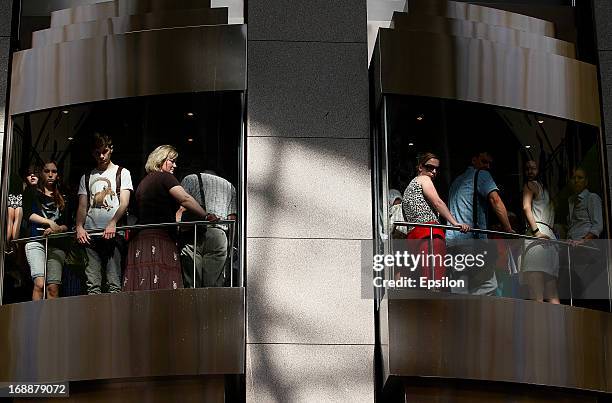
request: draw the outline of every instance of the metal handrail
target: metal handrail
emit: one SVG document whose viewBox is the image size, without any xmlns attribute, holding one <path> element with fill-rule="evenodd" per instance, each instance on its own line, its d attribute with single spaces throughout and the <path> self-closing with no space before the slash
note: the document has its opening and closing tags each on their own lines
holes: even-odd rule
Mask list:
<svg viewBox="0 0 612 403">
<path fill-rule="evenodd" d="M 493 235 L 505 236 L 505 237 L 526 239 L 544 242 L 549 242 L 564 245 L 566 246 L 579 247 L 595 250 L 599 250 L 599 249 L 591 246 L 580 244 L 577 245 L 571 242 L 552 239 L 539 238 L 537 237 L 521 234 L 492 230 L 475 228 L 471 228 L 468 232 L 472 232 Z M 437 228 L 457 231 L 461 230 L 459 226 L 455 226 L 442 224 L 422 223 L 397 221 L 393 221 L 393 225 L 404 226 L 411 226 L 431 228 Z"/>
<path fill-rule="evenodd" d="M 232 226 L 235 225 L 235 220 L 202 221 L 187 221 L 149 224 L 139 224 L 120 226 L 116 226 L 116 231 L 135 229 L 141 229 L 160 228 L 178 226 L 205 225 L 205 226 L 216 225 L 228 225 Z M 46 236 L 25 237 L 12 240 L 9 242 L 17 243 L 30 242 L 42 240 L 46 239 L 63 238 L 76 235 L 76 231 L 65 231 L 67 232 L 53 233 Z M 88 234 L 97 236 L 103 234 L 104 228 L 94 228 L 94 229 L 85 230 Z"/>
<path fill-rule="evenodd" d="M 228 225 L 228 248 L 230 263 L 230 286 L 233 286 L 233 246 L 235 234 L 235 220 L 225 220 L 209 221 L 201 220 L 199 221 L 187 221 L 160 223 L 127 225 L 116 227 L 116 231 L 175 227 L 190 226 L 194 226 L 193 275 L 193 288 L 196 288 L 196 261 L 195 256 L 197 244 L 197 229 L 198 225 L 209 226 L 215 226 Z M 43 276 L 45 280 L 45 285 L 43 288 L 43 299 L 46 299 L 46 288 L 48 243 L 50 239 L 57 239 L 73 237 L 76 235 L 76 231 L 68 231 L 59 233 L 53 233 L 46 236 L 40 236 L 20 238 L 10 241 L 15 244 L 31 242 L 44 241 L 45 247 L 45 259 Z M 103 235 L 104 228 L 95 228 L 84 231 L 90 235 L 99 236 Z M 241 267 L 239 282 L 240 287 L 242 284 L 242 279 L 244 278 L 243 267 Z"/>
<path fill-rule="evenodd" d="M 540 238 L 532 236 L 520 234 L 501 231 L 482 229 L 476 228 L 472 228 L 467 232 L 472 232 L 486 234 L 502 236 L 511 238 L 532 240 L 540 242 L 548 242 L 566 246 L 567 248 L 567 255 L 570 295 L 570 305 L 573 306 L 573 299 L 571 273 L 571 260 L 570 247 L 577 247 L 599 251 L 601 249 L 591 246 L 553 239 Z M 429 228 L 429 244 L 428 248 L 430 254 L 433 250 L 433 228 L 447 229 L 448 230 L 459 231 L 460 227 L 451 225 L 427 223 L 422 223 L 399 221 L 397 221 L 392 224 L 400 226 L 408 226 Z M 432 265 L 432 278 L 435 278 L 435 269 Z"/>
</svg>

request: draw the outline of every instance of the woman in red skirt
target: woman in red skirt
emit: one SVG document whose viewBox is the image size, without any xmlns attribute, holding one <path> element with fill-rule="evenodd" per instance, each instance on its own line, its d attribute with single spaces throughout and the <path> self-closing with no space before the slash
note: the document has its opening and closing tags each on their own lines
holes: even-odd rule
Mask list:
<svg viewBox="0 0 612 403">
<path fill-rule="evenodd" d="M 127 263 L 123 283 L 123 290 L 127 291 L 183 288 L 181 265 L 175 237 L 176 231 L 175 226 L 168 229 L 156 228 L 140 230 L 130 242 L 128 250 Z M 138 219 L 138 224 L 149 224 L 174 222 L 179 205 L 205 220 L 208 215 L 199 204 L 183 188 L 173 174 L 176 167 L 176 161 L 178 154 L 175 148 L 169 145 L 163 145 L 156 148 L 149 156 L 145 166 L 147 175 L 140 183 L 135 193 L 135 200 Z"/>
<path fill-rule="evenodd" d="M 407 222 L 436 224 L 440 224 L 439 217 L 440 215 L 451 225 L 459 227 L 461 232 L 468 232 L 471 228 L 467 224 L 459 223 L 453 216 L 445 203 L 439 196 L 433 183 L 437 175 L 440 165 L 440 159 L 434 154 L 429 152 L 418 156 L 417 175 L 406 188 L 403 196 L 402 205 Z M 433 271 L 429 264 L 429 259 L 425 259 L 421 267 L 420 276 L 430 280 L 434 271 L 434 280 L 441 280 L 445 275 L 445 268 L 443 264 L 446 252 L 445 235 L 444 230 L 440 228 L 433 228 L 433 240 L 430 251 L 430 227 L 415 226 L 408 228 L 409 251 L 426 256 L 432 253 L 435 257 L 433 261 Z"/>
</svg>

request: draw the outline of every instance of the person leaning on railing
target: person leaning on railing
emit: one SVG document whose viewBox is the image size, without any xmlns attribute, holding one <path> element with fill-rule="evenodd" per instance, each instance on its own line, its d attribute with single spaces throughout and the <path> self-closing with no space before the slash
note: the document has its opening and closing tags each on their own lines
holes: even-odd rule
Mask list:
<svg viewBox="0 0 612 403">
<path fill-rule="evenodd" d="M 440 160 L 435 154 L 428 152 L 419 156 L 417 166 L 417 175 L 410 183 L 405 190 L 402 202 L 405 217 L 408 222 L 439 224 L 440 214 L 451 225 L 460 227 L 460 231 L 464 233 L 470 231 L 470 226 L 457 221 L 444 202 L 439 196 L 433 183 L 440 167 Z M 417 253 L 423 252 L 428 254 L 430 231 L 433 231 L 433 254 L 442 255 L 446 254 L 445 232 L 440 228 L 414 227 L 408 227 L 408 240 L 423 240 L 417 248 Z M 445 268 L 437 265 L 434 269 L 435 280 L 441 280 L 445 275 Z M 426 265 L 422 265 L 421 277 L 431 278 L 431 269 Z"/>
<path fill-rule="evenodd" d="M 184 189 L 173 174 L 176 167 L 176 160 L 179 154 L 174 147 L 169 145 L 162 145 L 153 150 L 148 157 L 145 167 L 147 175 L 139 184 L 135 193 L 136 214 L 138 218 L 138 224 L 152 224 L 170 222 L 174 222 L 176 218 L 176 212 L 179 205 L 202 219 L 206 219 L 207 214 L 204 210 Z M 175 238 L 171 235 L 177 233 L 173 227 L 171 233 L 164 229 L 145 229 L 139 231 L 129 244 L 126 268 L 123 281 L 123 291 L 182 288 L 183 284 L 180 261 Z"/>
<path fill-rule="evenodd" d="M 54 233 L 66 232 L 68 228 L 68 220 L 70 216 L 65 199 L 59 188 L 59 176 L 57 164 L 53 161 L 45 163 L 36 188 L 30 188 L 24 194 L 24 216 L 28 218 L 29 224 L 29 236 L 47 236 Z M 62 277 L 62 267 L 66 256 L 66 252 L 61 239 L 48 241 L 47 259 L 45 263 L 45 246 L 43 241 L 35 241 L 26 243 L 25 248 L 26 256 L 34 283 L 32 300 L 42 300 L 46 273 L 47 293 L 48 299 L 57 298 Z"/>
<path fill-rule="evenodd" d="M 520 265 L 521 275 L 529 290 L 529 298 L 541 302 L 545 300 L 556 304 L 560 304 L 557 288 L 557 280 L 559 276 L 559 253 L 557 245 L 528 240 L 525 244 L 525 249 L 521 257 Z M 528 160 L 525 165 L 526 182 L 523 189 L 523 210 L 527 223 L 526 235 L 534 236 L 543 239 L 557 239 L 553 231 L 555 214 L 554 208 L 547 189 L 543 185 L 539 178 L 538 164 L 533 160 Z"/>
</svg>

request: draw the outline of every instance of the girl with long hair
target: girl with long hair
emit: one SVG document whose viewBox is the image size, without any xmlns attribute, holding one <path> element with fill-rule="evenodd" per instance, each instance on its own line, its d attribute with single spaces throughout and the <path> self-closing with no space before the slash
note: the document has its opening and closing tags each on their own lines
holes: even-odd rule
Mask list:
<svg viewBox="0 0 612 403">
<path fill-rule="evenodd" d="M 36 190 L 26 192 L 24 196 L 24 216 L 28 218 L 29 224 L 29 237 L 46 236 L 51 234 L 64 232 L 68 230 L 67 221 L 69 217 L 65 199 L 60 190 L 58 167 L 55 161 L 46 162 L 38 179 Z M 57 298 L 61 281 L 63 264 L 67 253 L 59 246 L 61 242 L 50 240 L 48 244 L 46 267 L 46 277 L 47 295 L 49 299 Z M 45 287 L 45 244 L 41 241 L 27 242 L 25 246 L 26 257 L 29 264 L 34 285 L 32 299 L 39 300 L 43 298 L 43 287 Z"/>
</svg>

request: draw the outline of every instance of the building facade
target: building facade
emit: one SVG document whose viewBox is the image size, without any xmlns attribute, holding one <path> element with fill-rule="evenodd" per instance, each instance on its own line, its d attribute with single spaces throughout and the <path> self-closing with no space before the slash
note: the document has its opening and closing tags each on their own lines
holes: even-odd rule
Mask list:
<svg viewBox="0 0 612 403">
<path fill-rule="evenodd" d="M 42 129 L 47 111 L 58 130 L 131 129 L 140 147 L 118 156 L 140 162 L 156 141 L 182 141 L 185 166 L 199 170 L 197 150 L 190 154 L 193 138 L 164 132 L 180 120 L 156 118 L 171 104 L 178 115 L 191 109 L 217 123 L 185 126 L 207 139 L 230 139 L 213 149 L 218 162 L 239 189 L 238 268 L 231 287 L 114 295 L 88 296 L 1 306 L 0 356 L 11 357 L 0 371 L 0 381 L 70 382 L 72 400 L 77 401 L 186 401 L 439 401 L 501 401 L 510 394 L 517 401 L 604 401 L 612 392 L 612 313 L 489 297 L 453 300 L 413 296 L 398 298 L 363 296 L 363 249 L 381 242 L 379 212 L 389 189 L 380 172 L 381 128 L 381 100 L 396 95 L 474 102 L 596 127 L 601 153 L 597 159 L 605 212 L 610 208 L 612 137 L 607 129 L 612 126 L 612 4 L 606 0 L 594 0 L 586 6 L 557 1 L 508 5 L 504 2 L 478 2 L 508 15 L 552 16 L 556 25 L 575 29 L 560 40 L 575 44 L 575 58 L 560 43 L 553 61 L 569 59 L 594 66 L 585 73 L 567 68 L 568 95 L 579 97 L 587 106 L 561 102 L 565 106 L 543 110 L 527 102 L 512 104 L 432 92 L 417 85 L 427 80 L 414 76 L 412 86 L 389 90 L 377 81 L 392 64 L 411 69 L 411 57 L 382 61 L 375 55 L 381 44 L 370 39 L 373 55 L 370 62 L 368 28 L 378 10 L 380 25 L 402 31 L 393 12 L 404 10 L 405 2 L 327 1 L 290 2 L 273 0 L 244 2 L 244 24 L 232 25 L 201 10 L 212 8 L 197 1 L 114 1 L 111 11 L 75 2 L 48 11 L 73 8 L 56 14 L 33 31 L 45 30 L 25 49 L 18 39 L 21 1 L 0 0 L 0 129 L 3 140 L 3 176 L 8 176 L 15 149 L 14 126 Z M 427 38 L 405 32 L 427 32 L 426 26 L 407 28 L 396 48 L 414 58 Z M 62 131 L 64 144 L 40 146 L 42 160 L 82 146 Z M 104 120 L 117 110 L 140 111 L 113 127 Z M 82 119 L 60 121 L 64 110 Z M 128 77 L 100 87 L 100 79 Z M 444 341 L 447 334 L 455 334 L 458 345 Z M 85 159 L 71 159 L 73 167 L 83 167 Z M 385 153 L 393 151 L 390 133 Z M 80 31 L 61 28 L 81 24 Z M 575 127 L 576 137 L 589 131 Z M 124 139 L 123 149 L 131 147 L 130 139 Z M 116 19 L 109 25 L 91 23 Z M 426 66 L 413 72 L 427 74 Z M 438 18 L 462 18 L 433 14 Z"/>
</svg>

